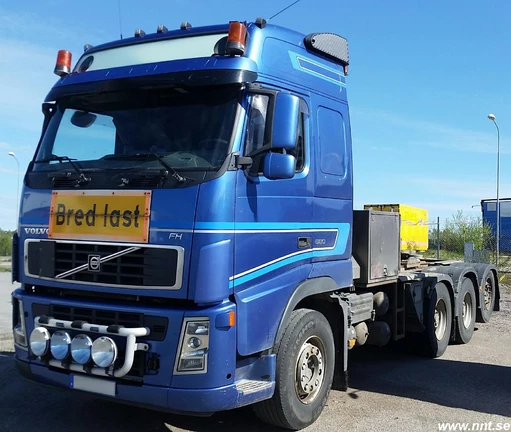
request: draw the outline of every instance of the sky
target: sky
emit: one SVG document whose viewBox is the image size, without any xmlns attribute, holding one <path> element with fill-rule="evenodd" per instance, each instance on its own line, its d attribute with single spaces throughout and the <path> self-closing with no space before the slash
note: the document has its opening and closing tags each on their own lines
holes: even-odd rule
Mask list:
<svg viewBox="0 0 511 432">
<path fill-rule="evenodd" d="M 511 197 L 511 130 L 508 126 L 511 118 L 511 83 L 509 79 L 511 36 L 511 2 L 504 0 L 487 2 L 468 0 L 391 1 L 373 0 L 302 0 L 270 21 L 307 34 L 314 32 L 335 32 L 349 40 L 350 66 L 347 84 L 352 133 L 354 166 L 354 206 L 361 209 L 364 204 L 402 203 L 427 209 L 431 223 L 438 217 L 443 221 L 461 209 L 468 216 L 480 216 L 480 199 L 496 198 L 497 132 L 494 124 L 487 117 L 489 113 L 495 114 L 500 131 L 500 198 Z M 41 105 L 45 96 L 57 79 L 53 72 L 58 49 L 67 49 L 73 53 L 73 65 L 82 53 L 84 44 L 96 45 L 118 39 L 120 32 L 130 37 L 138 27 L 153 33 L 159 24 L 176 29 L 184 19 L 194 26 L 224 23 L 234 20 L 254 20 L 259 16 L 269 18 L 294 0 L 223 1 L 201 0 L 119 0 L 110 0 L 75 2 L 52 0 L 18 0 L 14 2 L 0 2 L 0 200 L 0 229 L 13 229 L 16 221 L 17 187 L 38 143 L 43 119 Z M 13 151 L 19 164 L 19 176 L 16 160 L 7 154 Z"/>
</svg>

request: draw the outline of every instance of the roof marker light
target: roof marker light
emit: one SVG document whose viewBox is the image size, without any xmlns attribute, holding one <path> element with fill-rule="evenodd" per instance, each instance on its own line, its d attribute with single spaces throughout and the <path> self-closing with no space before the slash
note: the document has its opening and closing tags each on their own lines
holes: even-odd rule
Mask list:
<svg viewBox="0 0 511 432">
<path fill-rule="evenodd" d="M 255 22 L 256 26 L 262 29 L 266 27 L 267 23 L 267 22 L 264 18 L 260 17 L 258 17 Z"/>
<path fill-rule="evenodd" d="M 58 53 L 56 64 L 54 69 L 54 73 L 59 76 L 63 77 L 69 74 L 71 69 L 71 65 L 72 55 L 70 51 L 64 50 L 59 50 Z"/>
<path fill-rule="evenodd" d="M 238 21 L 231 21 L 230 23 L 229 32 L 226 45 L 226 52 L 231 55 L 243 55 L 245 51 L 245 46 L 246 34 L 247 30 L 245 25 Z"/>
<path fill-rule="evenodd" d="M 181 24 L 180 29 L 183 30 L 187 30 L 191 28 L 192 28 L 192 26 L 189 22 L 185 21 L 184 20 Z"/>
<path fill-rule="evenodd" d="M 168 28 L 164 25 L 159 25 L 157 28 L 157 33 L 166 33 L 168 32 Z"/>
<path fill-rule="evenodd" d="M 85 44 L 84 47 L 84 52 L 86 52 L 92 48 L 93 48 L 93 45 L 89 44 Z"/>
<path fill-rule="evenodd" d="M 146 35 L 145 31 L 141 29 L 137 29 L 135 32 L 134 36 L 137 37 L 144 37 Z"/>
</svg>

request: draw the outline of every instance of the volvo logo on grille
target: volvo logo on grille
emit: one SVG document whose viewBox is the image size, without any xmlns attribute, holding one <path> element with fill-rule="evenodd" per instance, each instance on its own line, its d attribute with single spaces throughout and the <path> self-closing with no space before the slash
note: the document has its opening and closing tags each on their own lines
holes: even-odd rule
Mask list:
<svg viewBox="0 0 511 432">
<path fill-rule="evenodd" d="M 94 272 L 98 272 L 100 271 L 101 261 L 101 256 L 99 255 L 88 255 L 88 270 Z"/>
</svg>

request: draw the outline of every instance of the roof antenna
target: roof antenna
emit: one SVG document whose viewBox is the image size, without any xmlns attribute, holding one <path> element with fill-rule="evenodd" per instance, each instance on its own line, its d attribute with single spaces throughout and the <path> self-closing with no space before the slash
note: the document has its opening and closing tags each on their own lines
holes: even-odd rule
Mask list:
<svg viewBox="0 0 511 432">
<path fill-rule="evenodd" d="M 269 18 L 268 21 L 269 21 L 280 14 L 293 6 L 301 1 L 302 0 L 296 0 L 291 4 L 287 6 L 278 12 L 274 15 Z"/>
<path fill-rule="evenodd" d="M 119 21 L 120 37 L 121 41 L 123 39 L 122 30 L 122 25 L 121 8 L 121 0 L 118 0 L 118 11 Z"/>
</svg>

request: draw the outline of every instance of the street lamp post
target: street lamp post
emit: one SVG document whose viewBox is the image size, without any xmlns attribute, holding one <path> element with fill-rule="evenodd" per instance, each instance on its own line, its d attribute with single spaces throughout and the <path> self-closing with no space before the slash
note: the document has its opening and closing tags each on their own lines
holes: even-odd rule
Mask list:
<svg viewBox="0 0 511 432">
<path fill-rule="evenodd" d="M 15 153 L 11 151 L 11 152 L 7 153 L 16 160 L 17 166 L 17 199 L 16 204 L 17 202 L 16 213 L 16 222 L 15 227 L 17 227 L 18 220 L 19 204 L 19 198 L 20 200 L 19 193 L 19 179 L 20 175 L 19 164 L 18 158 L 17 160 Z"/>
<path fill-rule="evenodd" d="M 493 121 L 497 130 L 497 169 L 496 192 L 496 216 L 497 220 L 496 227 L 496 267 L 499 263 L 500 241 L 500 212 L 499 193 L 500 171 L 500 133 L 496 118 L 494 114 L 489 114 L 488 117 L 489 120 Z"/>
</svg>

